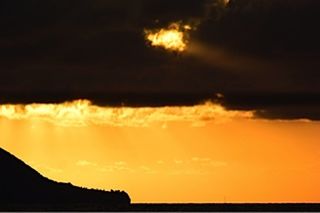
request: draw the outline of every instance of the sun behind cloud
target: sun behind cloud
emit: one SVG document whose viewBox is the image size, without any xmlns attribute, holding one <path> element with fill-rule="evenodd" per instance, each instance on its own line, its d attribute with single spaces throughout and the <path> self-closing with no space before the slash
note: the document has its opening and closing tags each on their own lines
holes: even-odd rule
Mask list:
<svg viewBox="0 0 320 213">
<path fill-rule="evenodd" d="M 171 23 L 168 28 L 164 28 L 157 30 L 145 30 L 145 37 L 147 41 L 149 41 L 152 46 L 157 47 L 161 47 L 167 50 L 182 52 L 186 50 L 187 49 L 188 39 L 188 31 L 192 30 L 192 27 L 189 25 L 183 25 L 177 22 L 175 23 Z"/>
</svg>

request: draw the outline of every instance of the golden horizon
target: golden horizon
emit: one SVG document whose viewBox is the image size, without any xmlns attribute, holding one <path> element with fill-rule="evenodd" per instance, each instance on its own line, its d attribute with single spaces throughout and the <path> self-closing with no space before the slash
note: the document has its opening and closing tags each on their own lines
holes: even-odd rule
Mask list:
<svg viewBox="0 0 320 213">
<path fill-rule="evenodd" d="M 194 106 L 142 108 L 97 106 L 86 99 L 57 104 L 0 105 L 0 146 L 17 156 L 45 176 L 54 180 L 90 188 L 126 190 L 131 197 L 133 203 L 213 203 L 222 203 L 225 199 L 229 202 L 319 202 L 320 185 L 318 181 L 320 168 L 319 160 L 320 156 L 318 143 L 320 122 L 305 120 L 272 120 L 257 118 L 252 111 L 231 111 L 218 104 L 208 102 Z"/>
</svg>

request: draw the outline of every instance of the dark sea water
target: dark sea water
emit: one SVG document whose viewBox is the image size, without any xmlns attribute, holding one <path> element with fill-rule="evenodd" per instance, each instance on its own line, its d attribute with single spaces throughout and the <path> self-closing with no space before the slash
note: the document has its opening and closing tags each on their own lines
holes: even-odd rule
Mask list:
<svg viewBox="0 0 320 213">
<path fill-rule="evenodd" d="M 320 212 L 320 204 L 292 203 L 288 204 L 284 203 L 282 204 L 131 204 L 130 206 L 90 205 L 83 204 L 65 205 L 45 205 L 41 204 L 27 205 L 10 205 L 0 206 L 0 211 L 65 211 L 88 212 L 104 212 L 108 211 L 117 212 Z"/>
</svg>

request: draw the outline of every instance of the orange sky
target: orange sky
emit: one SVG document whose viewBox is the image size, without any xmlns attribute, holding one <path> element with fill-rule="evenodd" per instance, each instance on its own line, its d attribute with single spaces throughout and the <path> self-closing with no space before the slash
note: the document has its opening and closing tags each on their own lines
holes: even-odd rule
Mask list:
<svg viewBox="0 0 320 213">
<path fill-rule="evenodd" d="M 81 102 L 75 107 L 74 103 L 63 105 L 66 112 L 55 106 L 45 110 L 39 106 L 11 106 L 0 106 L 0 146 L 17 156 L 49 178 L 92 188 L 125 190 L 129 193 L 133 202 L 304 202 L 320 202 L 320 143 L 320 123 L 303 120 L 291 121 L 268 120 L 255 118 L 251 112 L 228 111 L 219 106 L 209 103 L 192 107 L 142 108 L 106 108 L 94 106 L 89 103 Z"/>
</svg>

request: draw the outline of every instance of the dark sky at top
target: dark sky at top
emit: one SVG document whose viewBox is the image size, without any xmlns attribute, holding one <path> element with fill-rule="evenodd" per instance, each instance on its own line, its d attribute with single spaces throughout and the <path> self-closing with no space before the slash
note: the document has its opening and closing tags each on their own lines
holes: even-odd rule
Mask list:
<svg viewBox="0 0 320 213">
<path fill-rule="evenodd" d="M 0 0 L 0 102 L 50 102 L 70 100 L 78 98 L 87 98 L 97 103 L 122 104 L 139 106 L 150 105 L 175 105 L 194 104 L 210 98 L 214 99 L 216 92 L 226 95 L 221 101 L 226 107 L 234 109 L 251 109 L 264 110 L 260 115 L 272 118 L 303 118 L 320 119 L 320 44 L 319 40 L 320 0 L 234 0 L 225 8 L 218 4 L 213 4 L 215 0 L 68 0 L 61 1 L 50 0 Z M 170 22 L 181 21 L 188 22 L 202 21 L 195 31 L 191 32 L 191 41 L 197 41 L 206 47 L 215 48 L 227 52 L 230 57 L 225 63 L 231 64 L 239 58 L 246 59 L 244 66 L 219 66 L 190 54 L 179 55 L 146 45 L 143 32 L 144 28 L 153 28 L 166 27 Z M 259 61 L 259 66 L 252 66 L 251 61 Z"/>
</svg>

